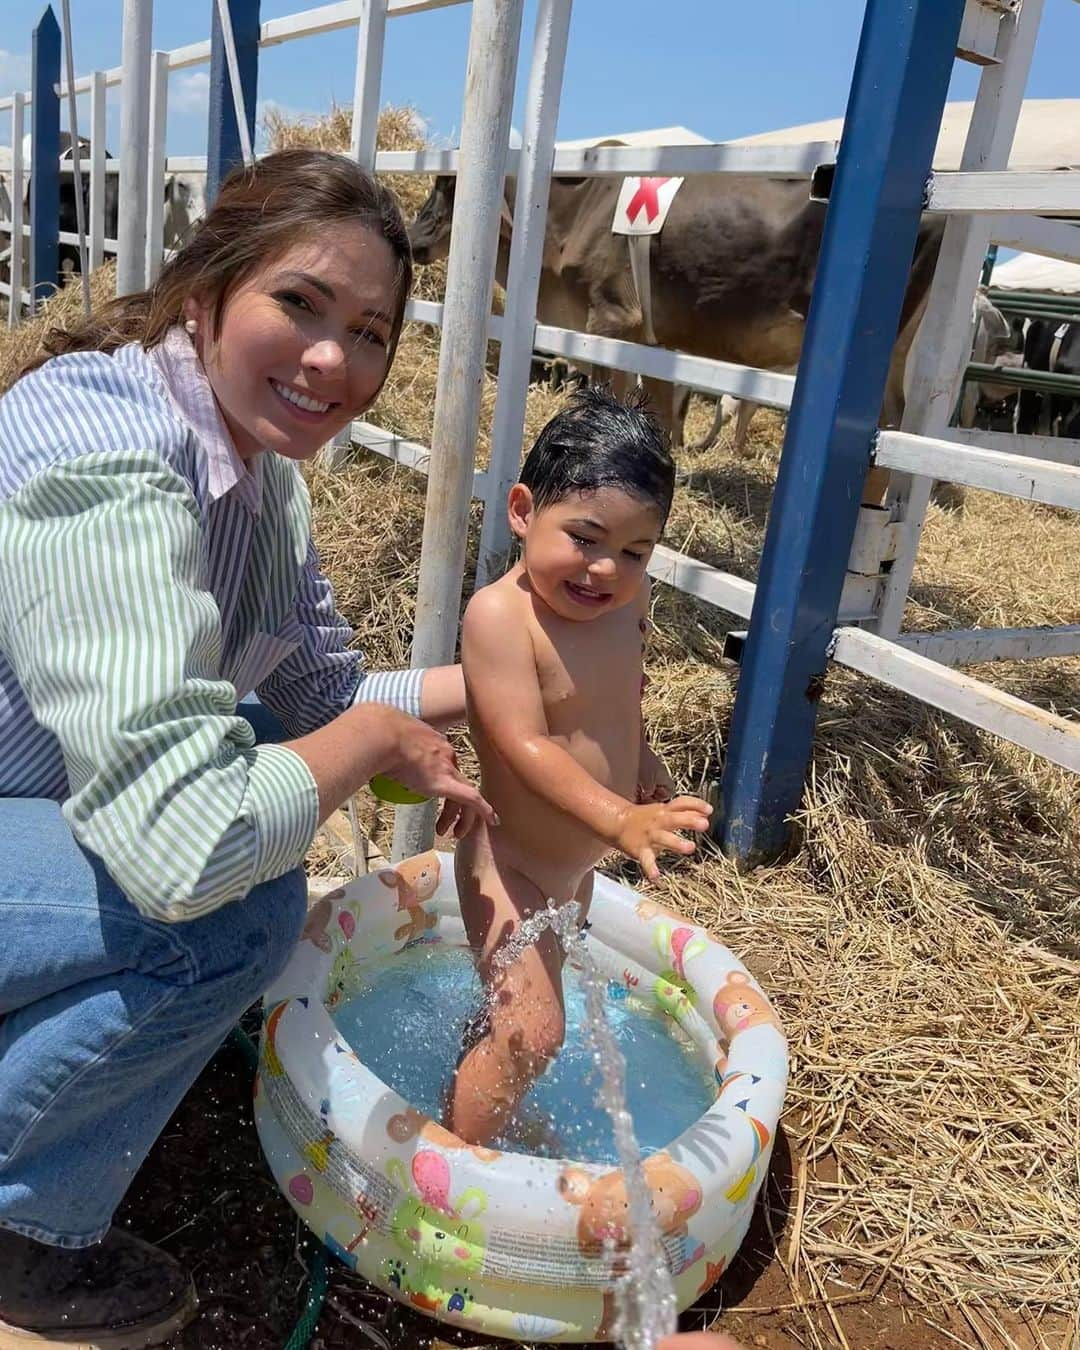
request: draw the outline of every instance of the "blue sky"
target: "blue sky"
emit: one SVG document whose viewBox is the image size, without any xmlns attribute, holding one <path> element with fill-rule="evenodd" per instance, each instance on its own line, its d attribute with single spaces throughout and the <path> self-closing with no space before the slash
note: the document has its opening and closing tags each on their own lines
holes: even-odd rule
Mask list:
<svg viewBox="0 0 1080 1350">
<path fill-rule="evenodd" d="M 576 0 L 558 134 L 570 138 L 682 123 L 711 139 L 721 140 L 842 114 L 863 13 L 863 0 L 759 0 L 755 5 L 726 0 Z M 382 101 L 416 106 L 437 140 L 453 144 L 459 127 L 470 5 L 392 19 L 388 27 Z M 267 49 L 261 55 L 258 97 L 292 111 L 315 113 L 352 98 L 355 29 Z M 1073 0 L 1048 0 L 1027 94 L 1032 97 L 1080 97 L 1080 6 Z M 121 64 L 121 0 L 71 0 L 77 73 Z M 172 155 L 206 152 L 206 67 L 175 72 L 170 83 L 168 150 Z M 0 0 L 0 96 L 29 83 L 30 32 L 44 10 L 43 0 Z M 213 0 L 157 1 L 154 17 L 154 46 L 166 49 L 205 39 Z M 519 123 L 536 0 L 527 0 L 515 121 Z M 972 98 L 977 81 L 977 69 L 958 61 L 950 97 Z M 277 18 L 306 8 L 302 0 L 262 0 L 261 18 Z M 109 101 L 109 148 L 117 152 L 120 95 L 113 89 Z M 0 143 L 10 143 L 10 115 L 0 112 Z"/>
</svg>

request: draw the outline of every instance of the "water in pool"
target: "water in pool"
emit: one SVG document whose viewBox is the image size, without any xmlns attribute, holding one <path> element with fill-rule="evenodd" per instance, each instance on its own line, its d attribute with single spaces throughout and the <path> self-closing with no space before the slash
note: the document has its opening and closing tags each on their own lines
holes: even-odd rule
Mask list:
<svg viewBox="0 0 1080 1350">
<path fill-rule="evenodd" d="M 446 1089 L 460 1053 L 465 1022 L 479 1004 L 482 988 L 468 948 L 446 943 L 419 943 L 372 965 L 368 982 L 333 1015 L 340 1032 L 371 1070 L 410 1103 L 440 1120 Z M 627 1103 L 643 1155 L 661 1150 L 708 1109 L 716 1097 L 713 1079 L 697 1050 L 668 1016 L 620 986 L 609 986 L 605 1011 L 626 1061 Z M 568 1034 L 561 1054 L 530 1090 L 507 1137 L 495 1142 L 503 1149 L 601 1163 L 618 1162 L 609 1118 L 595 1100 L 598 1075 L 582 1033 L 585 996 L 580 973 L 568 963 L 564 978 Z"/>
</svg>

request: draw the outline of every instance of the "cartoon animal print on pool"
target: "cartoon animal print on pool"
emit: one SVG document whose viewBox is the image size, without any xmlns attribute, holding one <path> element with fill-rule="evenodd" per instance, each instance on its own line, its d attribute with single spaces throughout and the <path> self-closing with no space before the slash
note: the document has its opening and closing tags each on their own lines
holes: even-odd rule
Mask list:
<svg viewBox="0 0 1080 1350">
<path fill-rule="evenodd" d="M 437 915 L 426 913 L 421 904 L 432 898 L 437 890 L 441 871 L 441 863 L 436 852 L 430 851 L 398 864 L 395 868 L 380 870 L 377 875 L 382 884 L 397 892 L 397 908 L 407 915 L 407 922 L 394 932 L 395 941 L 414 941 L 437 923 Z"/>
<path fill-rule="evenodd" d="M 455 1199 L 450 1198 L 451 1178 L 448 1161 L 434 1150 L 421 1150 L 412 1159 L 410 1180 L 400 1159 L 392 1158 L 387 1166 L 388 1179 L 406 1193 L 393 1212 L 390 1222 L 391 1236 L 406 1257 L 395 1288 L 399 1288 L 412 1304 L 430 1313 L 446 1312 L 455 1293 L 464 1298 L 464 1280 L 480 1271 L 486 1252 L 486 1234 L 477 1217 L 487 1209 L 487 1196 L 477 1187 L 469 1187 Z"/>
<path fill-rule="evenodd" d="M 750 1165 L 746 1171 L 725 1193 L 725 1198 L 737 1206 L 751 1197 L 751 1189 L 757 1179 L 759 1162 L 762 1153 L 769 1145 L 772 1137 L 767 1125 L 749 1114 L 747 1101 L 735 1103 L 736 1109 L 743 1113 L 751 1132 L 752 1140 L 752 1149 Z"/>
<path fill-rule="evenodd" d="M 300 939 L 308 941 L 328 955 L 332 950 L 332 942 L 328 931 L 333 908 L 332 900 L 329 895 L 321 898 L 309 909 Z"/>
<path fill-rule="evenodd" d="M 714 996 L 713 1007 L 714 1016 L 720 1029 L 729 1040 L 738 1033 L 749 1028 L 767 1025 L 780 1030 L 779 1020 L 766 999 L 753 985 L 745 972 L 731 971 Z"/>
<path fill-rule="evenodd" d="M 266 1016 L 260 1064 L 261 1072 L 270 1078 L 279 1078 L 286 1074 L 276 1047 L 278 1024 L 290 1000 L 286 998 L 275 1005 Z"/>
<path fill-rule="evenodd" d="M 325 999 L 325 1005 L 328 1011 L 332 1012 L 356 993 L 363 983 L 363 967 L 353 954 L 350 946 L 346 944 L 337 953 L 330 968 Z"/>
<path fill-rule="evenodd" d="M 661 977 L 684 988 L 692 1005 L 696 1000 L 696 996 L 687 976 L 685 963 L 708 950 L 708 941 L 701 932 L 685 925 L 672 926 L 663 921 L 653 928 L 654 943 L 660 956 L 670 961 L 670 966 L 659 973 Z"/>
<path fill-rule="evenodd" d="M 395 1142 L 404 1143 L 417 1137 L 445 1150 L 468 1150 L 479 1162 L 492 1163 L 501 1156 L 498 1150 L 471 1145 L 414 1107 L 408 1106 L 405 1111 L 391 1116 L 387 1124 L 387 1133 Z"/>
<path fill-rule="evenodd" d="M 567 1168 L 560 1176 L 558 1185 L 563 1198 L 580 1209 L 577 1227 L 578 1246 L 583 1255 L 594 1259 L 600 1257 L 609 1242 L 617 1254 L 629 1249 L 629 1200 L 622 1170 L 618 1169 L 594 1177 L 580 1168 Z M 652 1194 L 653 1208 L 661 1233 L 666 1237 L 686 1234 L 688 1220 L 701 1208 L 702 1188 L 698 1180 L 688 1169 L 677 1163 L 664 1151 L 644 1159 L 642 1166 L 645 1180 Z"/>
<path fill-rule="evenodd" d="M 625 1269 L 625 1257 L 630 1245 L 629 1218 L 629 1201 L 622 1169 L 592 1177 L 581 1169 L 572 1168 L 564 1171 L 559 1180 L 559 1189 L 564 1199 L 581 1208 L 576 1231 L 581 1255 L 596 1259 L 609 1250 L 615 1254 L 614 1275 Z M 689 1219 L 701 1209 L 702 1186 L 690 1171 L 673 1160 L 668 1153 L 661 1152 L 646 1158 L 642 1165 L 644 1178 L 651 1191 L 654 1215 L 662 1238 L 677 1239 L 681 1249 L 672 1275 L 680 1274 L 705 1254 L 703 1245 L 690 1239 L 687 1226 Z M 615 1310 L 612 1290 L 605 1290 L 601 1320 L 594 1334 L 596 1340 L 609 1340 L 613 1335 Z"/>
</svg>

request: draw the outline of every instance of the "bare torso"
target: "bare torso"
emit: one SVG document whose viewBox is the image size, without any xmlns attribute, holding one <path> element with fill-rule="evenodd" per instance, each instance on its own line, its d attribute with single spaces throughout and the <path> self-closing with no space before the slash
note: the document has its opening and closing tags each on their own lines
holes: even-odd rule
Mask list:
<svg viewBox="0 0 1080 1350">
<path fill-rule="evenodd" d="M 604 788 L 634 801 L 640 757 L 640 704 L 642 677 L 642 641 L 639 609 L 631 604 L 584 623 L 560 618 L 533 596 L 517 567 L 496 583 L 511 595 L 514 611 L 530 635 L 548 735 Z M 583 878 L 610 846 L 576 820 L 539 798 L 514 774 L 484 735 L 479 720 L 470 715 L 474 745 L 480 762 L 483 793 L 497 811 L 501 824 L 486 833 L 493 852 L 525 875 L 548 896 L 557 900 L 571 898 Z"/>
</svg>

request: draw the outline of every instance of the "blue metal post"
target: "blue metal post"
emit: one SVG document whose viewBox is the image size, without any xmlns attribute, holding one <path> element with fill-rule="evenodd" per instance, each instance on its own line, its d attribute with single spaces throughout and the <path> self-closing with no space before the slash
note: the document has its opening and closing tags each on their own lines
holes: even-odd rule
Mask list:
<svg viewBox="0 0 1080 1350">
<path fill-rule="evenodd" d="M 216 197 L 222 180 L 231 169 L 243 161 L 242 146 L 216 0 L 212 0 L 211 62 L 210 77 L 206 198 L 208 207 Z M 260 0 L 227 0 L 236 49 L 245 113 L 250 139 L 254 145 L 260 23 Z"/>
<path fill-rule="evenodd" d="M 716 832 L 725 853 L 749 865 L 776 856 L 786 844 L 787 819 L 800 802 L 813 736 L 815 716 L 899 318 L 964 7 L 964 0 L 868 0 L 784 447 L 769 520 L 724 767 Z"/>
<path fill-rule="evenodd" d="M 56 290 L 59 278 L 59 216 L 60 102 L 58 90 L 61 65 L 61 33 L 51 4 L 45 10 L 32 34 L 32 74 L 30 196 L 30 288 L 34 310 Z"/>
</svg>

